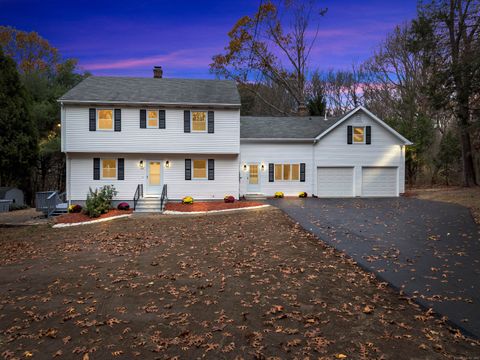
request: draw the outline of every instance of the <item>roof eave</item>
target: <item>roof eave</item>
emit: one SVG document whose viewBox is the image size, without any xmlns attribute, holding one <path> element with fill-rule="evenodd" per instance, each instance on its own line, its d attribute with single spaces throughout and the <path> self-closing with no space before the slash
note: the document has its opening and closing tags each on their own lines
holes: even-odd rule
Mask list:
<svg viewBox="0 0 480 360">
<path fill-rule="evenodd" d="M 77 100 L 63 99 L 61 98 L 56 101 L 63 104 L 78 105 L 104 105 L 108 106 L 110 105 L 135 106 L 157 106 L 180 107 L 215 107 L 232 108 L 239 109 L 242 105 L 239 103 L 204 103 L 182 102 L 145 102 L 117 101 L 110 101 L 88 100 Z"/>
<path fill-rule="evenodd" d="M 314 142 L 314 138 L 245 138 L 241 137 L 239 142 Z"/>
</svg>

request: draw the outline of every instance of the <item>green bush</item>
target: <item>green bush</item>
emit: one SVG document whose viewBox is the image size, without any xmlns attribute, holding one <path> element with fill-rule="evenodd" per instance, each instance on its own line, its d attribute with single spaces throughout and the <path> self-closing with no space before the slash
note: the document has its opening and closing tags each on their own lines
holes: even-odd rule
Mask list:
<svg viewBox="0 0 480 360">
<path fill-rule="evenodd" d="M 88 216 L 93 218 L 98 217 L 102 214 L 106 213 L 111 207 L 111 202 L 113 198 L 118 193 L 113 185 L 106 185 L 101 188 L 94 191 L 90 188 L 85 205 L 85 212 Z"/>
</svg>

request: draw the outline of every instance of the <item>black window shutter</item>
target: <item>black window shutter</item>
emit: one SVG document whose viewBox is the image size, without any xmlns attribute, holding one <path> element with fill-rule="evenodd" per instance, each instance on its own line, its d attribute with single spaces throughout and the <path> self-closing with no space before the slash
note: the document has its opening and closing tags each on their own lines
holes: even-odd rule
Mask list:
<svg viewBox="0 0 480 360">
<path fill-rule="evenodd" d="M 117 163 L 117 179 L 120 180 L 124 180 L 124 158 L 118 158 Z"/>
<path fill-rule="evenodd" d="M 269 163 L 269 182 L 274 182 L 274 165 L 273 163 Z"/>
<path fill-rule="evenodd" d="M 208 133 L 214 133 L 214 111 L 208 111 Z"/>
<path fill-rule="evenodd" d="M 185 180 L 191 180 L 191 163 L 191 159 L 185 159 Z"/>
<path fill-rule="evenodd" d="M 300 163 L 300 180 L 301 182 L 305 182 L 305 172 L 306 164 L 304 163 Z"/>
<path fill-rule="evenodd" d="M 189 110 L 185 110 L 184 113 L 184 133 L 189 133 L 191 132 L 190 125 L 190 112 Z"/>
<path fill-rule="evenodd" d="M 114 131 L 119 132 L 121 131 L 121 109 L 114 109 Z"/>
<path fill-rule="evenodd" d="M 96 109 L 94 108 L 90 108 L 89 111 L 89 131 L 96 131 Z"/>
<path fill-rule="evenodd" d="M 347 129 L 347 144 L 352 144 L 352 130 L 353 132 L 352 126 L 348 126 Z"/>
<path fill-rule="evenodd" d="M 165 110 L 159 110 L 159 128 L 161 129 L 165 129 L 166 127 L 166 114 Z"/>
<path fill-rule="evenodd" d="M 100 180 L 100 158 L 94 158 L 93 165 L 93 179 L 96 180 Z"/>
<path fill-rule="evenodd" d="M 215 176 L 214 175 L 214 161 L 215 163 L 214 159 L 208 159 L 208 180 L 214 180 Z"/>
<path fill-rule="evenodd" d="M 366 144 L 371 144 L 371 126 L 366 126 Z"/>
<path fill-rule="evenodd" d="M 140 112 L 140 128 L 146 128 L 146 111 L 145 109 L 141 109 Z"/>
</svg>

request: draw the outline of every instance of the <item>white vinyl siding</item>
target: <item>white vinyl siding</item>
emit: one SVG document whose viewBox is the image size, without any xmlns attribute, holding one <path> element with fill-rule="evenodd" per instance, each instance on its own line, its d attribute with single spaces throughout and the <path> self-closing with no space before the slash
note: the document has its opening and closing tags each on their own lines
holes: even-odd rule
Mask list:
<svg viewBox="0 0 480 360">
<path fill-rule="evenodd" d="M 93 158 L 100 156 L 96 154 L 69 154 L 68 159 L 69 178 L 70 186 L 67 186 L 68 199 L 74 202 L 86 200 L 89 187 L 93 189 L 98 188 L 112 183 L 118 191 L 115 200 L 131 201 L 133 197 L 138 184 L 146 184 L 147 165 L 143 169 L 138 165 L 141 159 L 146 164 L 149 160 L 162 161 L 163 183 L 168 185 L 168 198 L 172 200 L 178 200 L 186 196 L 192 196 L 195 200 L 208 199 L 222 200 L 225 195 L 232 195 L 237 199 L 239 192 L 238 175 L 239 164 L 237 155 L 207 155 L 215 161 L 215 180 L 195 181 L 185 180 L 185 158 L 198 159 L 205 159 L 205 156 L 190 155 L 152 154 L 108 154 L 109 158 L 125 158 L 124 181 L 113 179 L 105 180 L 93 180 Z M 171 163 L 168 169 L 164 166 L 166 159 Z"/>
<path fill-rule="evenodd" d="M 385 167 L 398 168 L 397 185 L 397 192 L 394 196 L 404 192 L 405 170 L 404 171 L 405 153 L 405 147 L 399 139 L 374 120 L 370 118 L 367 114 L 360 112 L 337 127 L 320 140 L 314 147 L 315 168 L 320 167 L 354 167 L 354 192 L 353 196 L 363 196 L 362 191 L 362 168 L 367 167 Z M 362 127 L 371 126 L 371 145 L 363 144 L 347 145 L 347 126 Z M 317 187 L 315 183 L 314 188 L 316 192 Z"/>
<path fill-rule="evenodd" d="M 89 131 L 89 107 L 64 105 L 65 113 L 62 129 L 65 135 L 62 139 L 63 148 L 65 152 L 87 152 L 110 153 L 118 152 L 131 153 L 174 153 L 189 154 L 193 153 L 214 154 L 238 154 L 240 146 L 240 110 L 212 109 L 215 113 L 215 133 L 202 132 L 184 133 L 184 109 L 166 109 L 166 128 L 161 131 L 146 131 L 140 128 L 140 108 L 124 108 L 120 107 L 122 132 L 106 131 Z"/>
<path fill-rule="evenodd" d="M 353 197 L 354 181 L 354 167 L 319 167 L 317 170 L 317 190 L 316 195 L 319 197 Z"/>
<path fill-rule="evenodd" d="M 287 196 L 298 196 L 299 193 L 305 191 L 310 196 L 312 192 L 312 165 L 313 141 L 310 143 L 276 143 L 254 142 L 245 142 L 241 143 L 240 176 L 240 188 L 241 196 L 249 192 L 248 187 L 248 171 L 243 170 L 243 164 L 258 163 L 259 167 L 258 179 L 259 183 L 254 192 L 264 193 L 267 196 L 273 196 L 275 192 L 282 191 Z M 283 181 L 283 164 L 299 164 L 304 162 L 306 168 L 305 177 L 305 183 L 298 180 Z M 273 182 L 269 182 L 269 163 L 277 164 L 282 170 L 282 180 L 276 180 Z M 262 171 L 261 165 L 265 166 Z"/>
<path fill-rule="evenodd" d="M 397 196 L 397 181 L 398 177 L 397 172 L 397 168 L 385 167 L 364 167 L 362 170 L 362 196 L 371 197 L 380 197 Z"/>
</svg>

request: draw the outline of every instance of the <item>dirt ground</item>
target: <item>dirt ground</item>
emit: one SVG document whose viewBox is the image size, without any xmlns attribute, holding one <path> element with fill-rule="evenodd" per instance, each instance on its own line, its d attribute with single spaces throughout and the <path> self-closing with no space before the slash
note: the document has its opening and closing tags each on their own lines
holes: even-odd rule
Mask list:
<svg viewBox="0 0 480 360">
<path fill-rule="evenodd" d="M 41 212 L 37 212 L 35 208 L 26 209 L 0 213 L 0 224 L 8 224 L 12 225 L 27 224 L 33 224 L 45 223 L 49 222 Z"/>
<path fill-rule="evenodd" d="M 74 228 L 54 229 L 44 226 L 0 229 L 0 353 L 4 359 L 97 359 L 236 358 L 281 359 L 285 358 L 364 359 L 415 359 L 474 358 L 480 355 L 479 342 L 463 336 L 427 311 L 421 309 L 362 270 L 346 257 L 326 246 L 312 235 L 303 230 L 278 209 L 261 209 L 243 213 L 202 216 L 142 216 Z"/>
<path fill-rule="evenodd" d="M 408 195 L 417 197 L 421 199 L 439 201 L 454 203 L 470 208 L 476 223 L 480 224 L 480 186 L 468 188 L 460 187 L 429 188 L 412 189 L 408 191 Z"/>
</svg>

